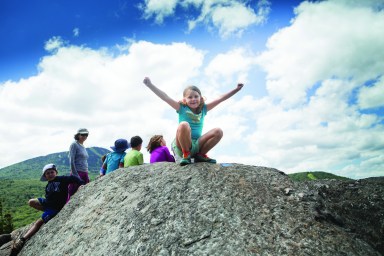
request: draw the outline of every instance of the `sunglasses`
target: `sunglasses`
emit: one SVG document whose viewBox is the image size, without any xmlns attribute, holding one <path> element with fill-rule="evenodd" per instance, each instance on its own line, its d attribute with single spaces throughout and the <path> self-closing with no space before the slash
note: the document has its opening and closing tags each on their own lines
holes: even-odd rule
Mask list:
<svg viewBox="0 0 384 256">
<path fill-rule="evenodd" d="M 83 136 L 88 137 L 88 134 L 80 134 L 80 136 Z"/>
</svg>

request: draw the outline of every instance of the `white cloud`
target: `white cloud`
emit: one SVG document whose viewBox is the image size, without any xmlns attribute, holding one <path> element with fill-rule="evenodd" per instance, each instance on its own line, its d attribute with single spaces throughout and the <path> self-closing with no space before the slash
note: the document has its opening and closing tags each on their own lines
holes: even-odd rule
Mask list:
<svg viewBox="0 0 384 256">
<path fill-rule="evenodd" d="M 78 28 L 74 28 L 73 31 L 73 35 L 74 37 L 78 37 L 80 34 L 80 29 Z"/>
<path fill-rule="evenodd" d="M 233 34 L 241 35 L 244 29 L 245 29 L 252 25 L 256 25 L 261 24 L 266 20 L 269 13 L 269 6 L 267 1 L 264 5 L 259 6 L 258 13 L 255 13 L 254 9 L 248 6 L 243 3 L 235 1 L 227 2 L 223 3 L 222 1 L 208 1 L 203 3 L 201 15 L 196 19 L 189 21 L 189 30 L 193 30 L 198 23 L 204 23 L 209 24 L 210 20 L 214 27 L 218 29 L 220 36 L 225 38 Z"/>
<path fill-rule="evenodd" d="M 55 37 L 53 37 L 46 42 L 45 43 L 44 49 L 47 51 L 53 51 L 62 47 L 65 43 L 61 37 L 57 36 Z"/>
<path fill-rule="evenodd" d="M 359 106 L 363 109 L 366 109 L 380 107 L 384 107 L 384 81 L 382 78 L 378 80 L 378 82 L 373 85 L 369 87 L 365 87 L 361 88 L 358 97 Z"/>
<path fill-rule="evenodd" d="M 369 80 L 374 79 L 384 71 L 384 37 L 381 36 L 384 22 L 384 13 L 367 8 L 358 8 L 327 1 L 317 3 L 303 2 L 296 10 L 297 15 L 290 26 L 280 30 L 270 38 L 267 45 L 269 50 L 263 53 L 259 59 L 260 64 L 264 67 L 268 75 L 267 88 L 270 94 L 288 105 L 303 104 L 306 100 L 306 93 L 319 81 L 330 78 L 353 79 L 358 86 Z"/>
<path fill-rule="evenodd" d="M 234 0 L 210 0 L 206 1 L 196 0 L 186 0 L 182 1 L 174 0 L 170 1 L 166 0 L 145 0 L 145 4 L 140 7 L 144 12 L 144 18 L 148 19 L 154 17 L 156 23 L 161 24 L 163 23 L 165 18 L 179 15 L 175 13 L 178 4 L 185 10 L 197 10 L 201 13 L 195 18 L 188 17 L 188 30 L 190 31 L 200 24 L 206 25 L 209 29 L 213 28 L 217 29 L 221 37 L 225 38 L 234 35 L 241 35 L 243 31 L 253 25 L 258 25 L 263 23 L 266 21 L 270 11 L 270 3 L 265 0 L 258 1 L 258 5 L 254 6 L 248 5 L 242 1 Z"/>
<path fill-rule="evenodd" d="M 207 76 L 213 85 L 216 84 L 221 84 L 230 81 L 234 84 L 240 82 L 247 83 L 250 72 L 256 65 L 255 56 L 252 52 L 248 51 L 243 48 L 237 48 L 225 53 L 221 53 L 214 57 L 210 62 L 205 69 L 205 76 Z"/>
<path fill-rule="evenodd" d="M 384 6 L 384 1 L 382 0 L 363 0 L 365 1 L 357 0 L 333 0 L 331 1 L 337 3 L 352 7 L 353 6 L 361 8 L 362 7 L 368 8 L 376 10 L 383 10 Z"/>
<path fill-rule="evenodd" d="M 384 13 L 361 5 L 348 5 L 342 1 L 324 1 L 315 3 L 303 2 L 296 10 L 297 15 L 290 26 L 280 30 L 268 40 L 268 50 L 260 55 L 258 61 L 265 69 L 267 76 L 267 89 L 275 105 L 268 111 L 259 112 L 256 118 L 257 128 L 254 133 L 249 135 L 248 142 L 251 150 L 260 157 L 261 161 L 269 165 L 278 166 L 289 172 L 310 170 L 329 171 L 346 176 L 365 177 L 374 174 L 384 175 L 383 166 L 376 163 L 383 153 L 384 141 L 380 135 L 384 130 L 381 116 L 374 114 L 361 114 L 359 108 L 382 107 L 382 85 L 380 81 L 370 87 L 363 86 L 368 82 L 382 76 L 384 68 L 384 38 L 380 36 L 384 23 Z M 359 88 L 358 103 L 354 101 L 355 93 Z M 354 170 L 350 174 L 347 170 Z"/>
<path fill-rule="evenodd" d="M 164 22 L 164 18 L 168 17 L 173 15 L 177 4 L 179 0 L 145 0 L 145 6 L 141 8 L 144 9 L 144 18 L 148 19 L 154 16 L 155 18 L 155 22 L 159 24 L 161 24 Z"/>
</svg>

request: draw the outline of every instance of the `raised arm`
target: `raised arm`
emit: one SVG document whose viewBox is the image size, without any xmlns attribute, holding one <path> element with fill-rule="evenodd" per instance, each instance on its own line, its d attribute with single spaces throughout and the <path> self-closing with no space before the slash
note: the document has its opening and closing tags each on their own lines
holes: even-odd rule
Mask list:
<svg viewBox="0 0 384 256">
<path fill-rule="evenodd" d="M 207 111 L 211 110 L 212 109 L 218 105 L 220 103 L 226 100 L 235 94 L 242 89 L 243 85 L 242 83 L 238 83 L 236 88 L 223 95 L 216 99 L 208 103 L 207 104 Z"/>
<path fill-rule="evenodd" d="M 151 81 L 147 76 L 143 81 L 144 84 L 151 90 L 160 98 L 167 103 L 178 112 L 180 105 L 178 101 L 176 101 L 168 96 L 166 93 L 159 89 L 154 85 L 153 85 Z"/>
</svg>

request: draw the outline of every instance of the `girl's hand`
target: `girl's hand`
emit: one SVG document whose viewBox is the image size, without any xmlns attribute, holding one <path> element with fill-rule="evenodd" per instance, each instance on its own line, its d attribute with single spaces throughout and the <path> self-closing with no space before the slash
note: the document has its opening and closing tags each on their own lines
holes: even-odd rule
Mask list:
<svg viewBox="0 0 384 256">
<path fill-rule="evenodd" d="M 237 88 L 237 90 L 241 90 L 244 85 L 243 83 L 238 83 L 237 86 L 236 90 Z"/>
<path fill-rule="evenodd" d="M 147 86 L 151 85 L 151 80 L 147 77 L 145 77 L 143 81 L 143 83 Z"/>
</svg>

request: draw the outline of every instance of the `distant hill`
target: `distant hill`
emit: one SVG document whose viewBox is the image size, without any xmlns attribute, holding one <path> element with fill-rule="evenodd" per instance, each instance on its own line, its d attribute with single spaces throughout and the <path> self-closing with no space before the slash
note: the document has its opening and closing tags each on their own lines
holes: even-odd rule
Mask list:
<svg viewBox="0 0 384 256">
<path fill-rule="evenodd" d="M 10 166 L 6 167 L 0 169 L 0 178 L 17 179 L 35 179 L 40 177 L 42 168 L 45 164 L 52 163 L 56 164 L 59 171 L 59 175 L 64 175 L 69 174 L 70 170 L 69 165 L 68 151 L 64 151 L 66 152 L 53 153 L 45 156 L 41 156 L 17 163 Z M 92 173 L 98 173 L 101 166 L 101 156 L 105 154 L 110 152 L 108 149 L 97 147 L 86 148 L 89 155 L 88 163 L 89 165 L 89 171 Z"/>
<path fill-rule="evenodd" d="M 352 180 L 352 179 L 340 176 L 335 175 L 330 173 L 324 172 L 300 172 L 298 173 L 288 174 L 290 178 L 294 180 L 295 181 L 302 181 L 321 180 L 328 179 L 339 180 L 343 180 L 347 181 L 348 180 Z"/>
</svg>

